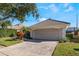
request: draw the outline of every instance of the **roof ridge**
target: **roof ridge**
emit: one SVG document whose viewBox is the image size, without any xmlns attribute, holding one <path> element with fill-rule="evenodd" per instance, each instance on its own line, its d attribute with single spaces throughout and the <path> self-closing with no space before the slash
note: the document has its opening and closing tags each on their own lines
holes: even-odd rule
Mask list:
<svg viewBox="0 0 79 59">
<path fill-rule="evenodd" d="M 49 20 L 59 22 L 67 24 L 71 24 L 68 22 L 67 22 L 56 20 L 49 18 L 45 20 L 35 24 L 31 26 L 30 27 L 34 26 L 34 25 L 39 24 L 45 21 Z"/>
<path fill-rule="evenodd" d="M 49 18 L 46 20 L 52 20 L 53 21 L 60 22 L 68 24 L 71 24 L 68 22 L 58 20 L 54 20 L 54 19 Z"/>
</svg>

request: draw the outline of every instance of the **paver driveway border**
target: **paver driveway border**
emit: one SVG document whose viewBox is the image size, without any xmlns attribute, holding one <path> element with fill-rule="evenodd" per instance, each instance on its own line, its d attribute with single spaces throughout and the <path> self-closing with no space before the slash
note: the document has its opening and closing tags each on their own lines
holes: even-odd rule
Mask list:
<svg viewBox="0 0 79 59">
<path fill-rule="evenodd" d="M 58 43 L 58 41 L 47 41 L 35 42 L 29 41 L 25 41 L 25 42 L 17 44 L 12 46 L 6 47 L 2 49 L 0 49 L 0 56 L 51 56 Z"/>
</svg>

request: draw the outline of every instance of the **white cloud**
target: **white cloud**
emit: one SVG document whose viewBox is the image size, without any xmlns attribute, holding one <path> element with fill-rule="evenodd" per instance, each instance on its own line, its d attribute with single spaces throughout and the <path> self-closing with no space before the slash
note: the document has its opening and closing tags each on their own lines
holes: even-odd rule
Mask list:
<svg viewBox="0 0 79 59">
<path fill-rule="evenodd" d="M 69 12 L 74 10 L 74 7 L 72 6 L 70 5 L 72 4 L 66 3 L 62 6 L 64 7 L 64 12 Z"/>
<path fill-rule="evenodd" d="M 59 11 L 58 7 L 54 4 L 52 4 L 48 7 L 54 12 L 58 12 Z"/>
<path fill-rule="evenodd" d="M 39 6 L 38 8 L 44 9 L 48 9 L 53 11 L 54 12 L 58 12 L 59 9 L 58 8 L 55 4 L 51 4 L 47 6 Z"/>
<path fill-rule="evenodd" d="M 50 9 L 53 13 L 57 13 L 60 9 L 61 10 L 60 8 L 64 8 L 64 10 L 62 11 L 67 12 L 75 10 L 74 9 L 73 5 L 72 7 L 71 4 L 67 3 L 64 3 L 62 7 L 60 6 L 55 5 L 57 4 L 51 4 L 47 6 L 39 6 L 39 8 L 49 10 L 50 12 Z"/>
<path fill-rule="evenodd" d="M 44 6 L 40 6 L 38 8 L 43 9 L 47 9 L 49 8 Z"/>
<path fill-rule="evenodd" d="M 65 3 L 64 6 L 66 8 L 70 5 L 67 3 Z"/>
<path fill-rule="evenodd" d="M 46 20 L 48 18 L 41 18 L 40 17 L 39 22 Z"/>
<path fill-rule="evenodd" d="M 70 6 L 64 11 L 67 12 L 75 10 L 74 9 L 74 7 Z"/>
</svg>

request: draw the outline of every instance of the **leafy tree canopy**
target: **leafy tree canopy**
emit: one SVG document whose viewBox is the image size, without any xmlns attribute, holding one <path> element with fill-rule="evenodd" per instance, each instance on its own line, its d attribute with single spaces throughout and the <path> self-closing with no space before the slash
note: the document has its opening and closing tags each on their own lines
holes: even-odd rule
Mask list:
<svg viewBox="0 0 79 59">
<path fill-rule="evenodd" d="M 1 3 L 0 6 L 0 21 L 4 21 L 9 18 L 13 18 L 14 19 L 15 18 L 22 22 L 26 19 L 23 19 L 26 17 L 24 16 L 28 16 L 31 15 L 36 18 L 40 17 L 39 16 L 38 10 L 36 6 L 36 4 L 32 3 L 10 3 L 12 4 L 8 3 Z"/>
</svg>

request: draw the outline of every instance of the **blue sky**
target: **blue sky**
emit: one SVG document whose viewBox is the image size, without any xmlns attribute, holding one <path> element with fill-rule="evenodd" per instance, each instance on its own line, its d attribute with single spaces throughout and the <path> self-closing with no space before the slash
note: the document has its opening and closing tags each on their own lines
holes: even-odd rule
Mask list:
<svg viewBox="0 0 79 59">
<path fill-rule="evenodd" d="M 25 18 L 29 21 L 22 23 L 26 26 L 30 26 L 34 24 L 45 20 L 49 18 L 62 21 L 70 22 L 72 24 L 70 26 L 72 27 L 76 26 L 76 11 L 77 9 L 78 18 L 79 16 L 79 4 L 75 3 L 70 3 L 72 4 L 66 3 L 37 3 L 36 6 L 37 4 L 38 11 L 40 15 L 40 18 L 38 20 L 40 21 L 34 20 L 36 19 L 31 16 Z M 19 22 L 17 21 L 13 22 L 16 24 Z"/>
</svg>

